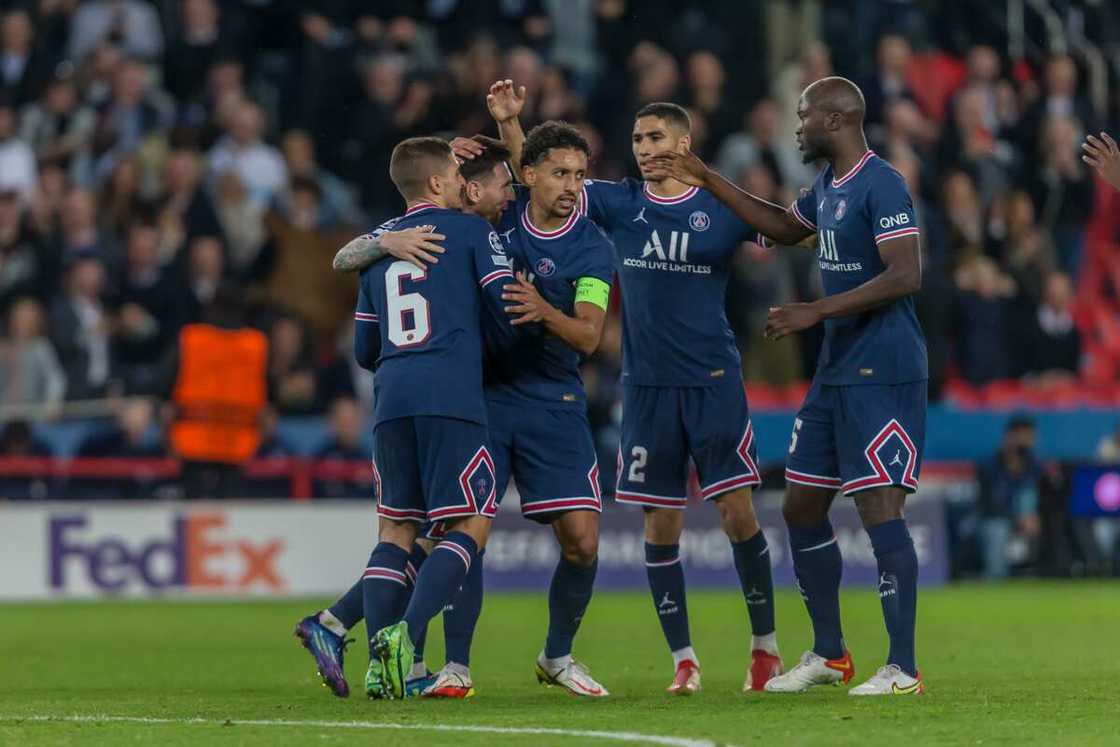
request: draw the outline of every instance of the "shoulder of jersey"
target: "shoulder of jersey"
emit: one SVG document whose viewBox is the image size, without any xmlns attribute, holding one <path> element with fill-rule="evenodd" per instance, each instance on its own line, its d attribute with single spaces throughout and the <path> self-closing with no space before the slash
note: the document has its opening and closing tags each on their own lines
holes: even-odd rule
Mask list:
<svg viewBox="0 0 1120 747">
<path fill-rule="evenodd" d="M 896 169 L 886 160 L 877 154 L 874 158 L 870 159 L 866 166 L 870 174 L 880 179 L 884 178 L 891 179 L 895 179 L 905 184 L 905 180 L 901 173 Z"/>
</svg>

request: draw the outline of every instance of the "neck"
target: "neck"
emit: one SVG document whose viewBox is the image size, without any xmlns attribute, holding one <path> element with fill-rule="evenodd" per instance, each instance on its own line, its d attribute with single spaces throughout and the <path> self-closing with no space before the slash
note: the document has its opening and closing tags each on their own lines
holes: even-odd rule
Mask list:
<svg viewBox="0 0 1120 747">
<path fill-rule="evenodd" d="M 647 180 L 647 184 L 651 192 L 657 196 L 670 198 L 679 196 L 686 192 L 690 187 L 686 184 L 673 178 L 667 178 L 656 182 Z"/>
<path fill-rule="evenodd" d="M 446 206 L 442 198 L 431 195 L 426 195 L 421 197 L 406 201 L 406 210 L 410 210 L 415 207 L 421 205 L 435 205 L 436 207 L 445 208 Z"/>
<path fill-rule="evenodd" d="M 546 208 L 541 206 L 530 200 L 528 206 L 529 218 L 533 225 L 542 230 L 549 231 L 562 227 L 568 218 L 554 215 Z"/>
<path fill-rule="evenodd" d="M 829 160 L 833 168 L 833 178 L 840 179 L 847 175 L 869 149 L 864 135 L 860 133 L 858 137 L 837 147 L 835 154 Z"/>
</svg>

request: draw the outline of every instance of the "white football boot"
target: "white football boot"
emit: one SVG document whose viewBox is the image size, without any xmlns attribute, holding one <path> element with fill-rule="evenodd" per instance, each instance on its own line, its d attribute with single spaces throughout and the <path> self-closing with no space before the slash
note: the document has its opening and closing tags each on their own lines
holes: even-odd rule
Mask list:
<svg viewBox="0 0 1120 747">
<path fill-rule="evenodd" d="M 542 653 L 536 663 L 536 675 L 539 683 L 563 688 L 573 695 L 584 697 L 605 697 L 610 694 L 602 685 L 592 678 L 586 666 L 569 656 L 566 664 L 562 666 L 552 666 Z"/>
<path fill-rule="evenodd" d="M 434 675 L 434 681 L 422 691 L 422 696 L 428 698 L 464 699 L 473 697 L 475 693 L 472 680 L 468 671 L 461 671 L 465 668 L 448 665 Z"/>
<path fill-rule="evenodd" d="M 848 683 L 855 674 L 850 652 L 846 651 L 843 657 L 836 659 L 827 659 L 807 650 L 802 656 L 798 664 L 789 671 L 768 680 L 765 685 L 765 691 L 775 693 L 796 693 L 803 692 L 814 686 L 821 685 L 836 685 Z"/>
<path fill-rule="evenodd" d="M 916 677 L 912 677 L 904 672 L 895 663 L 881 667 L 868 681 L 848 691 L 850 696 L 901 695 L 919 695 L 924 693 L 925 687 L 919 671 Z"/>
</svg>

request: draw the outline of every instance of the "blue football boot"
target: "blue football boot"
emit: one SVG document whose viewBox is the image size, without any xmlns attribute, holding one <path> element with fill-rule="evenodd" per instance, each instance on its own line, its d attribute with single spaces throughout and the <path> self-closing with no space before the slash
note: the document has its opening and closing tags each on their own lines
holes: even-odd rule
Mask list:
<svg viewBox="0 0 1120 747">
<path fill-rule="evenodd" d="M 302 619 L 293 632 L 315 659 L 316 666 L 324 685 L 330 689 L 335 696 L 346 698 L 349 694 L 349 687 L 345 678 L 343 662 L 346 648 L 354 639 L 345 639 L 319 623 L 317 614 L 312 614 Z"/>
</svg>

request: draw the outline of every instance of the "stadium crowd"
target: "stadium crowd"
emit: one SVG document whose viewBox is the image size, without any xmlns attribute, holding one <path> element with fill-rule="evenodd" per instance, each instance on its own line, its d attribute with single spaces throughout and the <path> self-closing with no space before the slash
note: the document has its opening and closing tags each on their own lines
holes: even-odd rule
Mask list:
<svg viewBox="0 0 1120 747">
<path fill-rule="evenodd" d="M 917 205 L 926 257 L 920 310 L 930 352 L 931 396 L 976 401 L 999 387 L 1115 397 L 1120 378 L 1120 201 L 1078 157 L 1084 134 L 1116 129 L 1117 98 L 1085 55 L 1041 43 L 1040 19 L 1029 18 L 1025 45 L 1010 38 L 1004 3 L 874 0 L 714 3 L 701 0 L 443 0 L 317 0 L 12 0 L 0 3 L 0 376 L 5 421 L 0 454 L 48 454 L 20 413 L 50 419 L 77 403 L 142 394 L 153 399 L 121 408 L 115 428 L 87 436 L 76 451 L 81 455 L 158 457 L 168 453 L 160 432 L 177 369 L 179 330 L 222 305 L 267 335 L 267 411 L 260 456 L 291 453 L 273 434 L 276 416 L 325 416 L 333 436 L 318 456 L 366 461 L 363 424 L 373 387 L 351 356 L 355 278 L 332 273 L 331 257 L 344 241 L 401 211 L 386 168 L 392 144 L 412 135 L 494 133 L 483 98 L 492 80 L 508 77 L 528 88 L 525 126 L 556 118 L 575 123 L 592 142 L 592 175 L 612 179 L 635 173 L 628 143 L 633 112 L 645 102 L 671 99 L 687 106 L 694 119 L 694 150 L 754 194 L 787 204 L 813 179 L 815 167 L 801 163 L 793 136 L 797 95 L 808 82 L 833 73 L 854 78 L 866 94 L 872 147 L 904 174 Z M 747 243 L 736 260 L 727 308 L 742 347 L 745 379 L 775 393 L 812 375 L 820 329 L 767 344 L 760 335 L 768 307 L 821 294 L 812 252 L 766 250 Z M 607 455 L 616 437 L 620 331 L 616 312 L 609 320 L 600 352 L 584 368 L 592 420 Z M 1118 13 L 1105 3 L 1069 11 L 1071 31 L 1100 46 L 1120 38 Z M 316 494 L 347 494 L 346 485 L 318 481 Z"/>
</svg>

